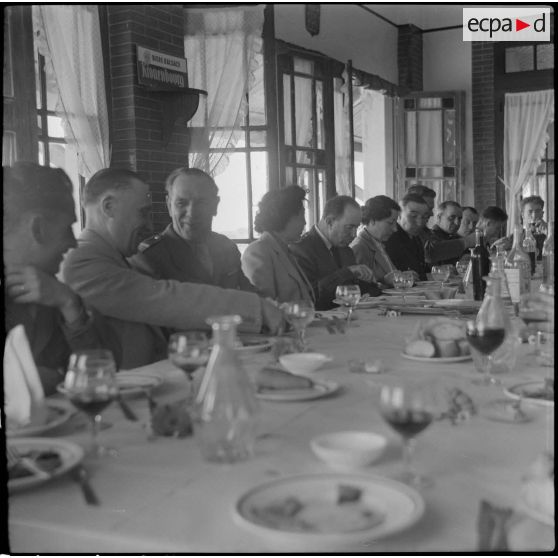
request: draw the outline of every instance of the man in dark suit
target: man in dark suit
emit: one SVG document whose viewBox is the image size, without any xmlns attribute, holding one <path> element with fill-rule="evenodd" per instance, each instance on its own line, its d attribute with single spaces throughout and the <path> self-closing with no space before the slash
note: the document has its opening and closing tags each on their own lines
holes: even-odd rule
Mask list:
<svg viewBox="0 0 558 558">
<path fill-rule="evenodd" d="M 335 290 L 338 285 L 358 283 L 362 292 L 377 296 L 382 292 L 373 281 L 373 274 L 368 266 L 357 264 L 354 254 L 348 246 L 354 238 L 361 219 L 361 208 L 355 200 L 348 196 L 335 196 L 326 202 L 320 221 L 297 242 L 290 245 L 289 247 L 314 289 L 317 310 L 326 310 L 334 307 Z"/>
<path fill-rule="evenodd" d="M 430 210 L 424 199 L 416 194 L 407 194 L 400 203 L 402 209 L 396 230 L 386 243 L 386 251 L 396 268 L 400 270 L 414 270 L 419 276 L 419 280 L 426 280 L 427 265 L 425 259 L 423 243 L 419 235 L 429 216 Z"/>
<path fill-rule="evenodd" d="M 240 253 L 235 243 L 225 236 L 212 231 L 212 223 L 219 203 L 218 188 L 213 178 L 203 171 L 195 168 L 179 168 L 172 172 L 166 180 L 167 200 L 167 207 L 172 221 L 163 232 L 154 235 L 141 243 L 136 254 L 128 260 L 133 267 L 158 279 L 171 279 L 183 282 L 200 283 L 217 286 L 227 289 L 238 289 L 250 292 L 256 291 L 241 270 Z"/>
</svg>

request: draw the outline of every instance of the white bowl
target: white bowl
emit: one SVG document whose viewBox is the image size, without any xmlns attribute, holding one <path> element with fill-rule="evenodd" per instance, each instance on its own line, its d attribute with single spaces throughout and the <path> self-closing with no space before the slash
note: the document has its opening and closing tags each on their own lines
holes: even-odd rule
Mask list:
<svg viewBox="0 0 558 558">
<path fill-rule="evenodd" d="M 279 359 L 281 365 L 293 374 L 304 374 L 311 373 L 317 370 L 326 363 L 331 361 L 333 358 L 320 353 L 292 353 L 283 355 Z"/>
<path fill-rule="evenodd" d="M 314 438 L 310 441 L 311 448 L 315 455 L 332 467 L 338 469 L 357 469 L 365 467 L 378 459 L 383 453 L 387 445 L 387 439 L 383 436 L 372 432 L 350 431 L 323 434 Z"/>
</svg>

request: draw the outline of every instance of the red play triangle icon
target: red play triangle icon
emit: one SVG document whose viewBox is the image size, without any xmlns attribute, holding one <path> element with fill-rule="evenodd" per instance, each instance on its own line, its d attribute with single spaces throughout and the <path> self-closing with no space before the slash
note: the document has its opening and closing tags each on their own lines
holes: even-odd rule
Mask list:
<svg viewBox="0 0 558 558">
<path fill-rule="evenodd" d="M 519 31 L 524 29 L 531 26 L 527 23 L 517 18 L 516 19 L 516 31 Z"/>
</svg>

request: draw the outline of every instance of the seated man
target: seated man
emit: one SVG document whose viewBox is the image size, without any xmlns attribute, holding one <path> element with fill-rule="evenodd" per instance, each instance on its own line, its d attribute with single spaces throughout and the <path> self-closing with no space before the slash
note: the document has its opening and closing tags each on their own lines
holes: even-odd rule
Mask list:
<svg viewBox="0 0 558 558">
<path fill-rule="evenodd" d="M 521 214 L 524 227 L 529 227 L 536 241 L 537 249 L 537 259 L 542 260 L 542 247 L 546 238 L 548 228 L 546 223 L 543 218 L 544 212 L 544 200 L 539 196 L 535 195 L 521 199 Z"/>
<path fill-rule="evenodd" d="M 429 220 L 434 216 L 434 212 L 436 193 L 433 189 L 421 184 L 414 184 L 407 189 L 406 194 L 415 194 L 423 198 L 428 207 L 425 224 L 419 232 L 419 235 L 424 244 L 428 240 L 431 230 L 428 226 Z"/>
<path fill-rule="evenodd" d="M 290 248 L 313 288 L 316 302 L 315 306 L 317 310 L 333 309 L 336 286 L 358 282 L 362 292 L 377 296 L 381 291 L 373 281 L 373 273 L 367 266 L 356 263 L 355 257 L 349 245 L 354 238 L 361 219 L 361 209 L 357 202 L 348 196 L 335 196 L 326 202 L 321 218 L 318 223 L 297 242 L 290 244 Z"/>
<path fill-rule="evenodd" d="M 428 218 L 429 212 L 428 206 L 423 198 L 415 194 L 406 194 L 400 204 L 402 210 L 398 220 L 397 229 L 386 242 L 386 251 L 394 266 L 401 271 L 412 270 L 418 274 L 419 280 L 427 280 L 426 273 L 427 267 L 424 254 L 424 247 L 419 235 Z"/>
<path fill-rule="evenodd" d="M 355 255 L 357 263 L 367 265 L 372 271 L 377 282 L 393 287 L 393 276 L 396 269 L 388 255 L 385 248 L 385 243 L 397 229 L 397 220 L 401 211 L 400 206 L 392 199 L 383 195 L 367 199 L 362 211 L 362 223 L 364 227 L 358 232 L 357 236 L 350 246 Z"/>
<path fill-rule="evenodd" d="M 46 396 L 55 393 L 57 384 L 63 381 L 70 354 L 74 351 L 97 348 L 111 349 L 118 364 L 121 356 L 120 346 L 112 333 L 99 315 L 86 309 L 81 298 L 66 285 L 58 281 L 55 277 L 64 253 L 76 245 L 71 224 L 76 220 L 71 181 L 61 169 L 42 167 L 33 163 L 17 163 L 12 167 L 3 167 L 4 225 L 3 231 L 5 278 L 5 328 L 7 332 L 21 323 L 24 327 Z"/>
<path fill-rule="evenodd" d="M 211 230 L 213 218 L 216 214 L 219 201 L 217 186 L 212 178 L 200 169 L 179 168 L 172 172 L 166 180 L 167 206 L 172 221 L 162 233 L 154 235 L 140 244 L 138 253 L 130 258 L 130 265 L 159 279 L 173 279 L 184 282 L 203 283 L 229 289 L 238 289 L 255 292 L 254 288 L 241 270 L 240 253 L 235 243 L 226 237 Z"/>
<path fill-rule="evenodd" d="M 264 330 L 274 333 L 283 325 L 283 314 L 276 306 L 252 293 L 223 289 L 213 286 L 153 278 L 130 267 L 126 260 L 136 252 L 141 241 L 151 233 L 150 226 L 151 199 L 148 185 L 133 171 L 122 169 L 104 169 L 96 173 L 86 184 L 83 191 L 83 205 L 86 216 L 86 227 L 79 236 L 77 248 L 70 251 L 63 264 L 63 277 L 67 283 L 109 318 L 119 336 L 123 350 L 123 367 L 140 366 L 166 357 L 166 339 L 160 327 L 183 329 L 205 329 L 207 318 L 214 315 L 237 314 L 242 318 L 241 330 L 255 332 Z"/>
<path fill-rule="evenodd" d="M 461 224 L 457 232 L 458 235 L 462 237 L 466 237 L 474 232 L 477 225 L 479 219 L 479 215 L 477 211 L 474 207 L 468 206 L 464 206 L 462 209 L 462 217 Z"/>
<path fill-rule="evenodd" d="M 506 237 L 502 238 L 505 233 L 505 227 L 508 217 L 507 213 L 499 207 L 495 206 L 489 206 L 483 210 L 477 226 L 483 233 L 486 245 L 489 247 L 499 245 L 507 249 L 511 248 L 511 243 L 510 238 Z M 509 248 L 504 247 L 509 243 Z"/>
<path fill-rule="evenodd" d="M 454 201 L 444 201 L 437 207 L 436 224 L 432 229 L 430 238 L 425 243 L 424 248 L 426 261 L 432 265 L 437 265 L 448 264 L 453 266 L 460 258 L 466 249 L 474 247 L 475 243 L 475 236 L 474 232 L 463 238 L 458 235 L 457 232 L 460 226 L 462 217 L 462 210 L 460 205 Z"/>
</svg>

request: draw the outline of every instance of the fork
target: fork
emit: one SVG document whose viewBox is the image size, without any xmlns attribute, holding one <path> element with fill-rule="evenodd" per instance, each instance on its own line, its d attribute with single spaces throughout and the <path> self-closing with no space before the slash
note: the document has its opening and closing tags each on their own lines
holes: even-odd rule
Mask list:
<svg viewBox="0 0 558 558">
<path fill-rule="evenodd" d="M 77 467 L 71 470 L 70 475 L 77 483 L 79 483 L 85 500 L 88 505 L 93 505 L 97 506 L 101 504 L 89 481 L 89 474 L 87 470 L 83 465 L 78 465 Z"/>
<path fill-rule="evenodd" d="M 15 447 L 11 446 L 7 446 L 6 450 L 7 454 L 7 459 L 8 469 L 12 468 L 19 464 L 25 468 L 28 471 L 32 473 L 38 478 L 46 479 L 52 477 L 49 473 L 45 471 L 31 458 L 21 455 Z"/>
</svg>

